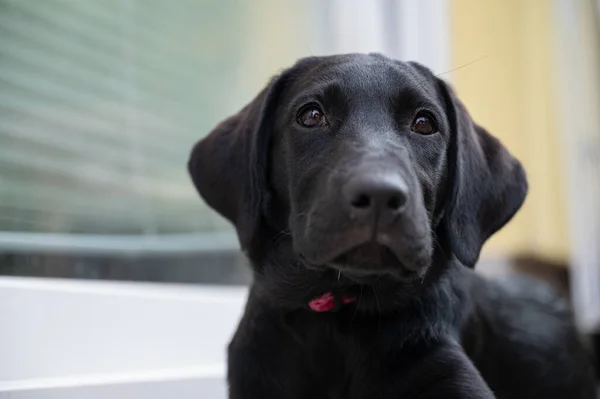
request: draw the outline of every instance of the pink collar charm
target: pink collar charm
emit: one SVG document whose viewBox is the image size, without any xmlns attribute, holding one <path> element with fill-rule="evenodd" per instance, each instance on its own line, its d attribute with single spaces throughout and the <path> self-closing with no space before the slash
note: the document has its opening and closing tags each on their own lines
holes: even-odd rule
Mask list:
<svg viewBox="0 0 600 399">
<path fill-rule="evenodd" d="M 308 305 L 310 309 L 316 312 L 325 312 L 330 311 L 336 308 L 336 297 L 330 292 L 326 292 L 326 293 L 309 301 Z M 354 302 L 356 298 L 353 298 L 343 295 L 340 296 L 341 304 L 346 304 Z"/>
</svg>

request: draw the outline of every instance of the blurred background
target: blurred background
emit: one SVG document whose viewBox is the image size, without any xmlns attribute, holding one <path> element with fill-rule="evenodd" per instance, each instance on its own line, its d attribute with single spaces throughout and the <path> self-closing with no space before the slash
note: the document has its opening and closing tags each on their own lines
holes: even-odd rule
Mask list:
<svg viewBox="0 0 600 399">
<path fill-rule="evenodd" d="M 176 283 L 226 287 L 247 285 L 251 280 L 232 227 L 199 200 L 187 174 L 186 163 L 192 145 L 227 116 L 237 111 L 262 88 L 269 78 L 303 56 L 350 52 L 380 52 L 399 59 L 419 61 L 453 84 L 475 120 L 496 135 L 523 163 L 529 175 L 530 191 L 525 205 L 511 223 L 486 244 L 479 268 L 483 273 L 500 274 L 519 270 L 547 279 L 573 301 L 579 326 L 589 334 L 600 330 L 600 19 L 600 0 L 309 0 L 298 2 L 275 0 L 242 1 L 174 0 L 0 0 L 0 274 L 6 276 L 121 281 L 164 286 Z"/>
</svg>

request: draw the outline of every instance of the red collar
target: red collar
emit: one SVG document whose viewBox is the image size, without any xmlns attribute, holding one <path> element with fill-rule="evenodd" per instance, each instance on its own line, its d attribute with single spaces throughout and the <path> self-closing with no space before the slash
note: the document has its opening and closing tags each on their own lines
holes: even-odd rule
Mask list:
<svg viewBox="0 0 600 399">
<path fill-rule="evenodd" d="M 308 305 L 310 309 L 316 312 L 326 312 L 338 309 L 341 305 L 354 302 L 357 299 L 344 295 L 336 296 L 331 292 L 326 292 L 326 293 L 309 301 Z"/>
</svg>

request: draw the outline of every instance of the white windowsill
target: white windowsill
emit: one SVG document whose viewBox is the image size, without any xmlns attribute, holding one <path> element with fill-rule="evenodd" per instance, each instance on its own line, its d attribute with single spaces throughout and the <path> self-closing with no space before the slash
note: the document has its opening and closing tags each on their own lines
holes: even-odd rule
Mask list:
<svg viewBox="0 0 600 399">
<path fill-rule="evenodd" d="M 0 396 L 10 392 L 11 398 L 26 399 L 69 398 L 167 398 L 208 397 L 216 399 L 225 398 L 225 350 L 242 312 L 247 293 L 246 288 L 205 286 L 158 285 L 153 284 L 0 277 L 0 316 L 3 326 L 0 332 Z"/>
</svg>

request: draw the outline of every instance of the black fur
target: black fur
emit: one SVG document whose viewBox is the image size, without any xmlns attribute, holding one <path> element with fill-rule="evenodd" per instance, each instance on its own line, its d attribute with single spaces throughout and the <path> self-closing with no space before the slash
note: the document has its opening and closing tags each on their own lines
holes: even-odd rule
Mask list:
<svg viewBox="0 0 600 399">
<path fill-rule="evenodd" d="M 538 283 L 518 281 L 489 281 L 472 272 L 483 243 L 518 211 L 528 190 L 523 168 L 496 139 L 474 123 L 451 89 L 422 65 L 394 61 L 378 54 L 305 58 L 273 80 L 246 108 L 228 119 L 195 146 L 188 167 L 201 197 L 236 226 L 241 244 L 253 266 L 255 277 L 244 316 L 229 348 L 230 399 L 271 398 L 351 399 L 368 398 L 594 398 L 594 382 L 588 358 L 577 338 L 568 308 Z M 337 298 L 336 311 L 321 313 L 308 309 L 309 301 L 329 291 Z M 297 120 L 308 107 L 318 107 L 324 116 L 315 127 L 302 126 Z M 425 115 L 437 127 L 431 135 L 418 134 L 412 126 L 417 115 Z M 348 192 L 359 184 L 371 196 L 367 207 L 356 205 Z M 402 207 L 374 201 L 391 191 L 394 199 L 405 194 L 406 200 Z M 341 305 L 342 295 L 353 298 L 354 302 Z"/>
</svg>

